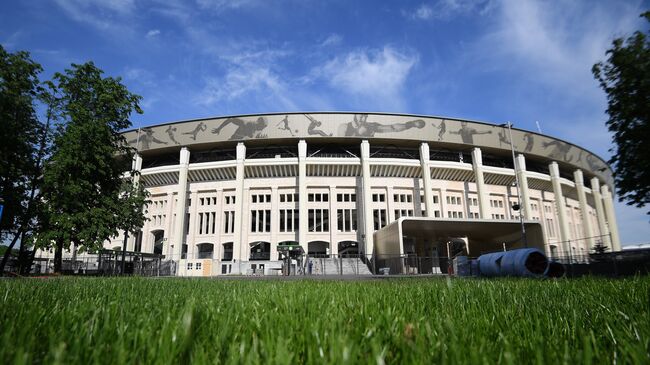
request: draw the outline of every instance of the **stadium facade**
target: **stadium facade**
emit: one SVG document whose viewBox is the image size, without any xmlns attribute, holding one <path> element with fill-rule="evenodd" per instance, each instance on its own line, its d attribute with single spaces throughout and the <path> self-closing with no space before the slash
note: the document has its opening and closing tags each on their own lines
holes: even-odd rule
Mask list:
<svg viewBox="0 0 650 365">
<path fill-rule="evenodd" d="M 139 234 L 128 239 L 127 250 L 161 254 L 178 265 L 177 275 L 198 276 L 258 272 L 268 273 L 282 265 L 277 247 L 299 246 L 310 256 L 334 257 L 359 253 L 372 260 L 377 243 L 383 236 L 376 233 L 392 222 L 419 219 L 418 228 L 430 223 L 438 227 L 459 227 L 453 235 L 466 238 L 461 229 L 480 222 L 480 230 L 473 230 L 474 254 L 485 252 L 480 241 L 503 223 L 524 223 L 540 232 L 531 244 L 543 248 L 549 256 L 585 255 L 599 242 L 613 250 L 621 250 L 612 197 L 612 171 L 603 159 L 579 146 L 538 133 L 475 121 L 425 116 L 371 113 L 316 112 L 233 116 L 176 122 L 123 132 L 128 142 L 139 151 L 133 165 L 140 173 L 138 180 L 151 194 L 146 223 Z M 105 244 L 110 249 L 122 247 L 123 236 Z M 433 242 L 434 250 L 446 242 Z M 394 254 L 409 255 L 403 248 Z M 521 210 L 512 209 L 519 203 Z"/>
</svg>

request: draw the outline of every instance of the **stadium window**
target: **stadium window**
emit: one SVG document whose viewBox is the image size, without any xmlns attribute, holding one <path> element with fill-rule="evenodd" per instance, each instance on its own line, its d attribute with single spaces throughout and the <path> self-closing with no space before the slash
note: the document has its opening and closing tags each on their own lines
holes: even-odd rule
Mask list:
<svg viewBox="0 0 650 365">
<path fill-rule="evenodd" d="M 374 230 L 378 230 L 382 228 L 386 225 L 386 210 L 384 209 L 374 209 L 373 212 Z"/>
<path fill-rule="evenodd" d="M 439 218 L 440 216 L 440 212 L 439 210 L 435 210 L 434 213 L 434 217 Z"/>
<path fill-rule="evenodd" d="M 230 234 L 234 233 L 234 226 L 235 212 L 233 211 L 225 211 L 224 214 L 224 233 L 226 234 Z"/>
<path fill-rule="evenodd" d="M 337 209 L 337 230 L 341 232 L 351 232 L 357 230 L 356 209 Z"/>
<path fill-rule="evenodd" d="M 196 262 L 196 270 L 200 270 L 202 267 L 202 263 L 198 262 L 197 264 Z"/>
<path fill-rule="evenodd" d="M 308 209 L 308 232 L 329 232 L 329 209 Z"/>
<path fill-rule="evenodd" d="M 298 227 L 298 209 L 284 209 L 280 211 L 280 232 L 294 232 Z"/>
</svg>

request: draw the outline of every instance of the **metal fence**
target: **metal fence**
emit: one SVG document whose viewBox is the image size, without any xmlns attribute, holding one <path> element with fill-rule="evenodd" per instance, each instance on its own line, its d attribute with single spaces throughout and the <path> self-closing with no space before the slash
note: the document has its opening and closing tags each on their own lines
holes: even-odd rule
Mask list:
<svg viewBox="0 0 650 365">
<path fill-rule="evenodd" d="M 238 273 L 245 274 L 250 271 L 257 275 L 271 274 L 298 275 L 346 275 L 350 276 L 379 275 L 437 275 L 453 273 L 453 260 L 443 256 L 389 255 L 372 255 L 354 254 L 332 255 L 304 255 L 280 262 L 276 261 L 265 269 L 252 269 L 252 263 L 258 267 L 268 261 L 264 260 L 241 263 L 251 266 L 250 270 L 243 270 Z M 122 267 L 122 251 L 103 250 L 95 254 L 82 254 L 74 261 L 68 258 L 62 261 L 62 273 L 73 275 L 126 275 L 149 276 L 175 276 L 179 272 L 178 261 L 169 259 L 162 255 L 133 252 L 124 252 L 124 269 Z M 580 255 L 560 253 L 548 259 L 564 264 L 566 277 L 576 277 L 588 275 L 596 276 L 619 277 L 650 274 L 650 248 L 607 253 Z M 54 265 L 52 258 L 35 258 L 31 268 L 31 273 L 36 275 L 53 273 Z M 17 259 L 11 259 L 6 268 L 8 273 L 18 273 Z M 215 260 L 215 265 L 231 262 Z"/>
<path fill-rule="evenodd" d="M 122 251 L 106 250 L 102 250 L 93 254 L 85 253 L 74 259 L 66 257 L 62 260 L 61 273 L 68 275 L 126 275 L 149 276 L 171 276 L 176 274 L 176 263 L 168 260 L 166 262 L 163 255 L 126 251 L 123 256 Z M 54 273 L 54 260 L 51 258 L 39 258 L 34 258 L 30 272 L 35 275 L 44 274 L 50 274 Z M 17 260 L 10 260 L 6 268 L 7 273 L 17 273 Z"/>
<path fill-rule="evenodd" d="M 549 258 L 564 265 L 567 277 L 576 277 L 588 275 L 597 276 L 619 277 L 650 274 L 650 249 L 642 249 L 640 250 L 628 250 L 596 254 L 582 255 L 572 255 L 564 254 Z"/>
</svg>

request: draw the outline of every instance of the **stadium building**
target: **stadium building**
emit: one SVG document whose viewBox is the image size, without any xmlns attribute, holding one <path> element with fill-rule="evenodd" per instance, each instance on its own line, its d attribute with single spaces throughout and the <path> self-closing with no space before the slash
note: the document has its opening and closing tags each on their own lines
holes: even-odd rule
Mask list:
<svg viewBox="0 0 650 365">
<path fill-rule="evenodd" d="M 526 246 L 542 248 L 550 257 L 584 257 L 597 243 L 620 251 L 620 243 L 612 199 L 612 172 L 604 160 L 579 146 L 538 133 L 475 121 L 415 115 L 334 112 L 330 113 L 290 113 L 234 116 L 176 122 L 123 132 L 129 143 L 139 151 L 133 164 L 140 173 L 138 180 L 150 193 L 151 204 L 146 208 L 148 220 L 138 235 L 128 238 L 127 251 L 161 254 L 175 264 L 177 276 L 205 276 L 254 272 L 269 274 L 282 267 L 282 259 L 293 249 L 308 256 L 330 258 L 355 257 L 375 273 L 385 258 L 448 256 L 451 246 L 461 240 L 472 257 L 490 251 Z M 121 249 L 123 236 L 105 244 L 108 249 Z"/>
</svg>

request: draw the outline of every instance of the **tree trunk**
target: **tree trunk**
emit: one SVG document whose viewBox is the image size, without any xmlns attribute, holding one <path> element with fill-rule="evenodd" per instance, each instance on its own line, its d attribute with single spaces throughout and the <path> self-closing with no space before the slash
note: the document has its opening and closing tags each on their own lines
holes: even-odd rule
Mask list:
<svg viewBox="0 0 650 365">
<path fill-rule="evenodd" d="M 25 261 L 25 265 L 23 267 L 23 272 L 20 274 L 25 276 L 31 274 L 31 268 L 34 261 L 36 251 L 37 251 L 36 247 L 34 247 L 31 251 L 27 253 Z"/>
<path fill-rule="evenodd" d="M 22 275 L 23 271 L 24 271 L 25 259 L 25 237 L 26 235 L 24 229 L 21 235 L 20 240 L 21 242 L 19 250 L 18 259 L 18 270 L 17 272 Z"/>
<path fill-rule="evenodd" d="M 55 247 L 54 266 L 54 273 L 61 273 L 62 269 L 62 261 L 63 245 L 63 241 L 61 240 L 57 240 L 56 243 Z"/>
<path fill-rule="evenodd" d="M 0 263 L 0 277 L 3 273 L 4 275 L 4 270 L 7 263 L 12 250 L 18 239 L 22 233 L 22 229 L 17 232 L 16 233 L 11 243 L 5 252 L 1 262 Z"/>
</svg>

